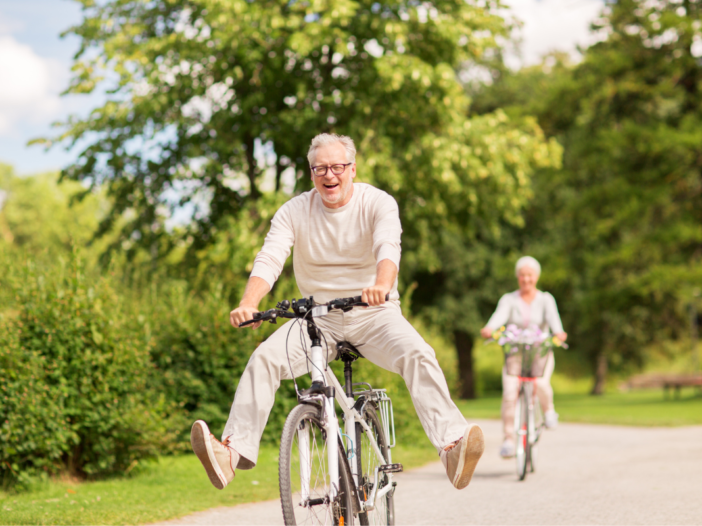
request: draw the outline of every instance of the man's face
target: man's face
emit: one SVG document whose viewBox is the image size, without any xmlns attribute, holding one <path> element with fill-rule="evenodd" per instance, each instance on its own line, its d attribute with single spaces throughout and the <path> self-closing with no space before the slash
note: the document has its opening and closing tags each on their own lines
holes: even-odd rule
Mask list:
<svg viewBox="0 0 702 526">
<path fill-rule="evenodd" d="M 311 175 L 313 182 L 325 205 L 329 208 L 338 208 L 348 203 L 352 197 L 353 185 L 353 180 L 356 175 L 356 167 L 355 163 L 345 167 L 344 171 L 339 175 L 332 174 L 331 166 L 348 164 L 346 156 L 346 151 L 343 145 L 337 142 L 317 148 L 313 167 L 323 166 L 328 168 L 326 175 L 322 176 Z"/>
</svg>

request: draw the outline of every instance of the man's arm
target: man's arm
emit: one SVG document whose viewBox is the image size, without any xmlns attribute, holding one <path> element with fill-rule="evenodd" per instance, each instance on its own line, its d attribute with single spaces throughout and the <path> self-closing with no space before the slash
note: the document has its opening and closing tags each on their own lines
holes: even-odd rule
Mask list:
<svg viewBox="0 0 702 526">
<path fill-rule="evenodd" d="M 292 221 L 289 211 L 291 200 L 278 210 L 271 221 L 271 227 L 266 237 L 263 247 L 254 260 L 253 268 L 242 298 L 238 307 L 230 312 L 230 322 L 233 326 L 238 328 L 239 323 L 252 319 L 254 313 L 258 312 L 259 303 L 272 288 L 278 278 L 289 255 L 295 239 Z M 261 322 L 250 325 L 254 329 L 259 327 Z"/>
<path fill-rule="evenodd" d="M 385 303 L 385 297 L 391 290 L 397 277 L 398 269 L 394 262 L 389 259 L 382 259 L 377 265 L 376 281 L 375 285 L 364 289 L 362 293 L 362 300 L 372 306 L 377 306 Z"/>
<path fill-rule="evenodd" d="M 252 275 L 247 283 L 242 300 L 237 308 L 230 312 L 230 322 L 236 329 L 242 323 L 253 318 L 253 314 L 259 311 L 258 306 L 263 297 L 272 289 L 264 279 Z M 249 325 L 254 329 L 258 328 L 262 323 L 260 322 Z"/>
</svg>

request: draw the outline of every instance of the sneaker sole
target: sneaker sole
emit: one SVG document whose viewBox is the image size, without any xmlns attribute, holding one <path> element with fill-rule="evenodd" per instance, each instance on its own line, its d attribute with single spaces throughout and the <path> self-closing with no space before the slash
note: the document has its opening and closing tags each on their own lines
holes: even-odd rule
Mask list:
<svg viewBox="0 0 702 526">
<path fill-rule="evenodd" d="M 218 489 L 222 490 L 227 484 L 226 479 L 214 455 L 209 437 L 210 435 L 209 430 L 204 421 L 197 420 L 193 425 L 191 431 L 191 445 L 194 452 L 202 464 L 212 484 Z"/>
<path fill-rule="evenodd" d="M 458 489 L 463 489 L 469 485 L 478 462 L 484 451 L 484 438 L 482 430 L 478 425 L 472 425 L 468 433 L 463 438 L 459 444 L 462 449 L 462 455 L 456 470 L 456 474 L 454 478 L 453 485 Z"/>
</svg>

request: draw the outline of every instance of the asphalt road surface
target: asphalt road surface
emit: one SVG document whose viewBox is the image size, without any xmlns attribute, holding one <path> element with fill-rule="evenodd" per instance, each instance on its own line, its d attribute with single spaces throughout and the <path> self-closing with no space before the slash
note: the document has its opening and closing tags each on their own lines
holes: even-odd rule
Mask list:
<svg viewBox="0 0 702 526">
<path fill-rule="evenodd" d="M 442 465 L 438 462 L 398 475 L 395 506 L 398 525 L 440 525 L 478 524 L 531 525 L 598 525 L 621 524 L 628 525 L 702 525 L 702 427 L 666 428 L 642 428 L 573 424 L 561 424 L 559 428 L 542 436 L 536 472 L 529 474 L 523 483 L 517 480 L 514 460 L 503 460 L 497 455 L 501 441 L 500 423 L 496 421 L 480 421 L 486 437 L 486 450 L 469 487 L 462 491 L 455 490 L 449 483 Z M 165 524 L 172 526 L 190 524 L 194 525 L 283 524 L 279 500 L 200 512 Z"/>
</svg>

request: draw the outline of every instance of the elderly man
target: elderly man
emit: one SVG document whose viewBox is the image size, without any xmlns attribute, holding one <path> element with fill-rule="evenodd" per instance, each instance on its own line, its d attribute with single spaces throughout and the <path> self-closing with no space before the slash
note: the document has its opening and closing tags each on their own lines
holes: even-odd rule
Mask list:
<svg viewBox="0 0 702 526">
<path fill-rule="evenodd" d="M 294 272 L 302 295 L 326 302 L 338 297 L 356 296 L 361 290 L 363 299 L 370 307 L 345 313 L 337 311 L 317 320 L 317 324 L 331 342 L 346 340 L 357 346 L 362 345 L 364 357 L 379 366 L 403 376 L 424 429 L 440 456 L 452 484 L 460 490 L 468 485 L 485 446 L 480 426 L 468 424 L 450 397 L 446 381 L 433 350 L 401 314 L 397 289 L 401 228 L 397 203 L 390 195 L 367 184 L 356 183 L 355 145 L 349 137 L 321 133 L 313 139 L 308 154 L 314 189 L 291 199 L 276 212 L 262 249 L 257 256 L 241 302 L 229 315 L 233 327 L 253 318 L 263 297 L 270 291 L 293 247 Z M 281 380 L 307 374 L 305 353 L 297 337 L 286 342 L 289 327 L 287 323 L 259 346 L 252 355 L 240 380 L 221 442 L 215 439 L 203 421 L 194 422 L 190 441 L 214 486 L 221 490 L 234 479 L 236 469 L 252 469 L 256 464 L 260 440 Z"/>
</svg>

